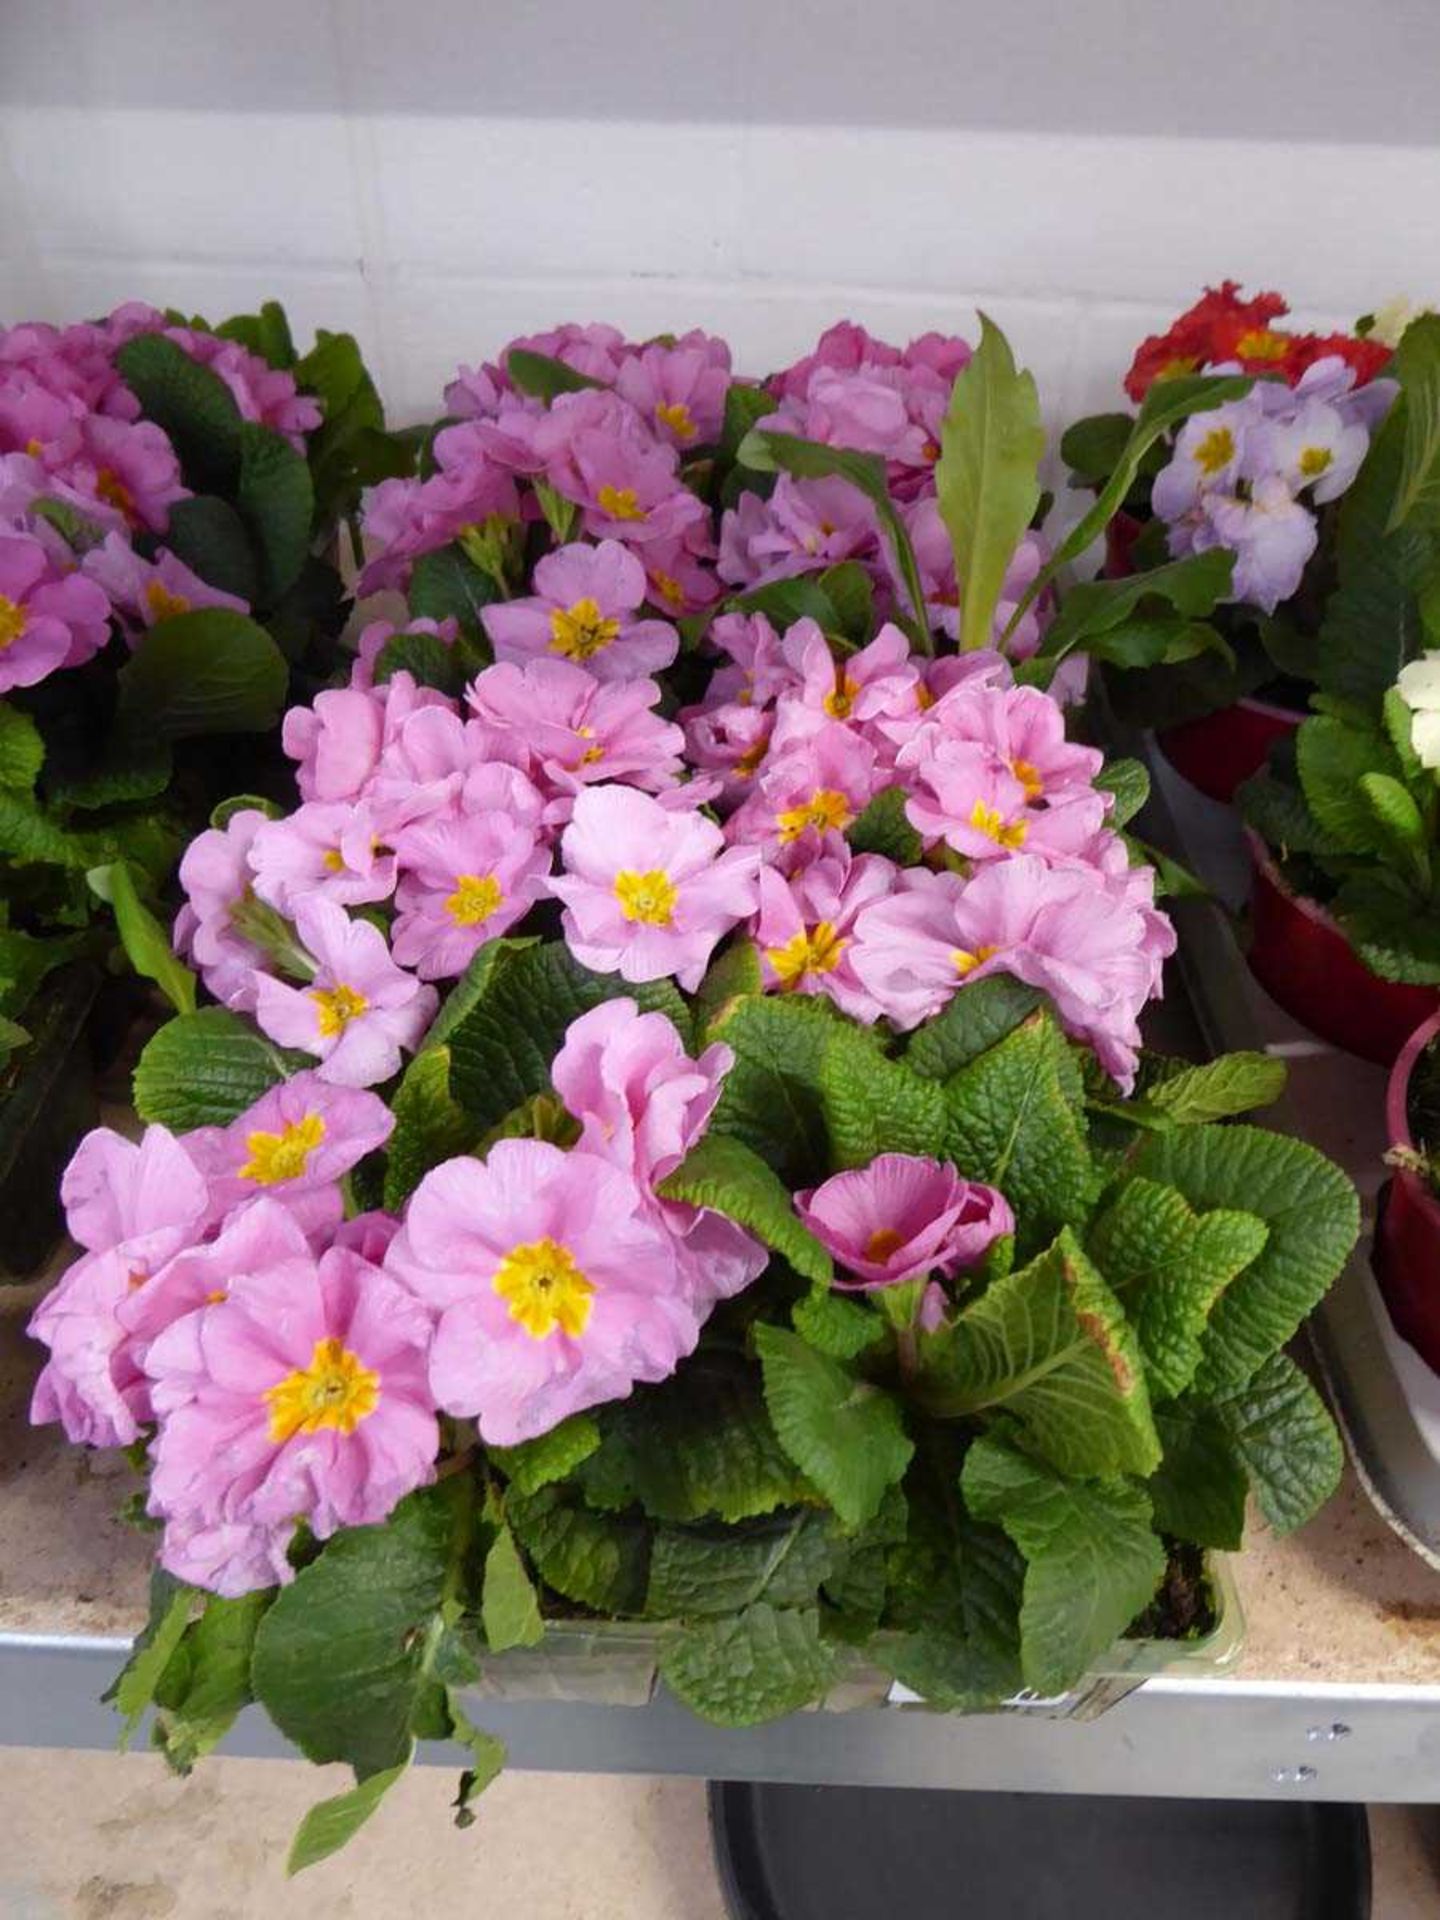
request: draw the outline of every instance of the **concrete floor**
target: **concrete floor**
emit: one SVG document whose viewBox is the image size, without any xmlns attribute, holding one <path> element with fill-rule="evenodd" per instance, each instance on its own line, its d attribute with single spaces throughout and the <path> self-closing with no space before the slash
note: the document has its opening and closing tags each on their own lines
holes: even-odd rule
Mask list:
<svg viewBox="0 0 1440 1920">
<path fill-rule="evenodd" d="M 420 1768 L 397 1788 L 349 1851 L 287 1883 L 282 1862 L 296 1822 L 312 1799 L 345 1783 L 343 1769 L 317 1773 L 285 1761 L 208 1760 L 189 1783 L 176 1782 L 151 1755 L 0 1753 L 0 1920 L 398 1920 L 429 1913 L 499 1920 L 725 1920 L 710 1860 L 703 1785 L 689 1781 L 508 1774 L 485 1797 L 475 1829 L 457 1834 L 450 1821 L 451 1774 Z M 1371 1815 L 1376 1861 L 1374 1920 L 1435 1920 L 1440 1911 L 1440 1809 L 1376 1809 Z"/>
</svg>

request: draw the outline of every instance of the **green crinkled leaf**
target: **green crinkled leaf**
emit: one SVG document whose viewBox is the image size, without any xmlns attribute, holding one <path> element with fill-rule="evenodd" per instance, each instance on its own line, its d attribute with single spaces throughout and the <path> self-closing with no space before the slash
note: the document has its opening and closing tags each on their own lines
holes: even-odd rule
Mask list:
<svg viewBox="0 0 1440 1920">
<path fill-rule="evenodd" d="M 1148 769 L 1139 761 L 1132 759 L 1108 760 L 1095 781 L 1096 787 L 1112 796 L 1113 803 L 1107 824 L 1115 830 L 1126 825 L 1143 809 L 1149 798 L 1151 785 Z"/>
<path fill-rule="evenodd" d="M 38 987 L 50 973 L 82 952 L 87 942 L 84 932 L 35 936 L 0 926 L 0 1006 L 13 1014 L 23 1010 Z"/>
<path fill-rule="evenodd" d="M 1440 317 L 1422 313 L 1407 325 L 1387 371 L 1399 379 L 1402 392 L 1403 454 L 1385 534 L 1392 534 L 1409 519 L 1433 529 L 1440 520 Z"/>
<path fill-rule="evenodd" d="M 157 1709 L 154 1737 L 170 1765 L 179 1773 L 189 1773 L 197 1759 L 215 1748 L 251 1698 L 250 1668 L 257 1629 L 274 1596 L 271 1590 L 262 1590 L 231 1599 L 207 1595 L 203 1613 L 187 1630 L 155 1692 Z"/>
<path fill-rule="evenodd" d="M 450 1050 L 450 1093 L 483 1132 L 534 1095 L 548 1090 L 552 1063 L 571 1021 L 610 998 L 632 997 L 643 1011 L 666 1012 L 684 1040 L 689 1038 L 689 1017 L 682 998 L 669 980 L 637 985 L 614 975 L 593 974 L 576 962 L 561 941 L 533 944 L 504 941 L 481 948 L 466 979 L 474 986 L 465 1011 L 450 1020 L 449 1003 L 429 1038 L 448 1042 Z"/>
<path fill-rule="evenodd" d="M 1156 1398 L 1172 1398 L 1186 1389 L 1201 1363 L 1203 1334 L 1215 1305 L 1231 1282 L 1257 1259 L 1269 1240 L 1267 1223 L 1249 1212 L 1221 1209 L 1197 1214 L 1176 1188 L 1138 1177 L 1128 1181 L 1109 1208 L 1093 1225 L 1088 1240 L 1091 1253 L 1123 1304 L 1136 1332 Z"/>
<path fill-rule="evenodd" d="M 910 1036 L 904 1055 L 905 1063 L 929 1079 L 947 1080 L 962 1067 L 997 1045 L 1045 1002 L 1041 992 L 1007 975 L 997 974 L 961 988 L 940 1013 Z"/>
<path fill-rule="evenodd" d="M 860 1528 L 877 1513 L 888 1488 L 902 1477 L 915 1449 L 905 1432 L 900 1406 L 889 1394 L 786 1330 L 761 1323 L 754 1334 L 764 1373 L 765 1400 L 777 1436 L 792 1460 L 834 1508 L 847 1528 Z"/>
<path fill-rule="evenodd" d="M 982 312 L 980 344 L 956 379 L 941 430 L 941 454 L 935 469 L 937 506 L 950 538 L 961 595 L 960 645 L 967 650 L 990 645 L 994 618 L 1008 566 L 1035 514 L 1040 498 L 1039 468 L 1045 453 L 1045 434 L 1033 375 L 1018 370 L 1006 338 Z"/>
<path fill-rule="evenodd" d="M 1366 966 L 1380 978 L 1407 984 L 1430 986 L 1440 985 L 1440 923 L 1427 901 L 1394 872 L 1380 868 L 1348 874 L 1330 904 L 1330 910 Z"/>
<path fill-rule="evenodd" d="M 186 483 L 195 493 L 233 495 L 240 472 L 243 422 L 237 406 L 222 378 L 193 359 L 176 343 L 155 332 L 135 337 L 118 348 L 114 363 L 140 403 L 143 415 L 165 431 L 178 454 Z"/>
<path fill-rule="evenodd" d="M 411 1750 L 413 1716 L 429 1677 L 429 1660 L 441 1626 L 440 1610 L 457 1538 L 458 1495 L 468 1491 L 453 1481 L 407 1496 L 384 1524 L 342 1530 L 276 1599 L 258 1628 L 252 1665 L 254 1693 L 278 1728 L 313 1762 L 346 1761 L 362 1780 L 404 1764 Z"/>
<path fill-rule="evenodd" d="M 545 1584 L 563 1597 L 605 1615 L 630 1615 L 642 1611 L 648 1576 L 651 1529 L 643 1520 L 594 1512 L 578 1502 L 572 1491 L 548 1486 L 527 1497 L 506 1499 L 506 1516 Z"/>
<path fill-rule="evenodd" d="M 792 1321 L 795 1329 L 809 1345 L 835 1359 L 853 1360 L 886 1337 L 887 1325 L 881 1315 L 859 1301 L 826 1289 L 814 1289 L 792 1308 Z"/>
<path fill-rule="evenodd" d="M 572 368 L 561 360 L 526 349 L 512 348 L 505 355 L 505 368 L 514 384 L 523 393 L 549 402 L 561 394 L 599 388 L 606 384 Z"/>
<path fill-rule="evenodd" d="M 134 1071 L 133 1096 L 141 1119 L 166 1125 L 178 1134 L 200 1126 L 226 1125 L 297 1068 L 297 1056 L 281 1050 L 241 1018 L 223 1008 L 209 1007 L 171 1020 L 149 1040 Z"/>
<path fill-rule="evenodd" d="M 489 1458 L 506 1476 L 510 1489 L 522 1496 L 567 1477 L 600 1446 L 601 1436 L 595 1420 L 589 1413 L 579 1413 L 570 1417 L 544 1434 L 510 1448 L 488 1448 Z"/>
<path fill-rule="evenodd" d="M 372 671 L 375 684 L 384 685 L 396 671 L 408 672 L 418 685 L 435 689 L 452 698 L 458 698 L 483 662 L 474 661 L 469 650 L 459 643 L 448 643 L 437 634 L 402 630 L 386 640 L 374 662 Z"/>
<path fill-rule="evenodd" d="M 450 1054 L 447 1046 L 430 1044 L 423 1048 L 408 1064 L 391 1104 L 396 1124 L 388 1142 L 384 1181 L 384 1206 L 391 1211 L 399 1211 L 426 1173 L 436 1166 L 469 1150 L 477 1140 L 476 1124 L 450 1095 Z"/>
<path fill-rule="evenodd" d="M 1386 773 L 1372 772 L 1362 775 L 1359 783 L 1362 799 L 1386 844 L 1387 857 L 1406 871 L 1423 887 L 1428 887 L 1430 878 L 1429 828 L 1414 797 L 1400 780 Z"/>
<path fill-rule="evenodd" d="M 49 864 L 77 871 L 90 864 L 89 850 L 83 840 L 60 826 L 30 798 L 12 790 L 0 790 L 0 856 L 18 865 Z"/>
<path fill-rule="evenodd" d="M 1245 1386 L 1216 1400 L 1215 1413 L 1239 1457 L 1264 1515 L 1277 1531 L 1287 1533 L 1306 1523 L 1325 1503 L 1338 1487 L 1344 1463 L 1341 1441 L 1332 1418 L 1312 1384 L 1285 1353 L 1276 1353 L 1264 1362 Z"/>
<path fill-rule="evenodd" d="M 695 1145 L 682 1164 L 662 1181 L 657 1190 L 663 1198 L 713 1210 L 740 1224 L 785 1258 L 802 1277 L 827 1285 L 834 1273 L 830 1256 L 797 1217 L 789 1191 L 765 1163 L 737 1138 L 710 1131 Z"/>
<path fill-rule="evenodd" d="M 387 1793 L 408 1769 L 410 1758 L 408 1751 L 404 1759 L 387 1769 L 369 1775 L 352 1788 L 316 1804 L 305 1815 L 290 1847 L 285 1871 L 292 1876 L 339 1851 L 367 1823 Z"/>
<path fill-rule="evenodd" d="M 406 595 L 411 616 L 442 620 L 453 617 L 473 643 L 485 644 L 481 611 L 498 597 L 499 590 L 491 576 L 477 566 L 456 543 L 421 555 L 415 563 Z"/>
<path fill-rule="evenodd" d="M 473 1762 L 461 1775 L 455 1803 L 455 1826 L 462 1828 L 470 1826 L 476 1820 L 471 1805 L 503 1771 L 506 1754 L 504 1743 L 469 1720 L 457 1703 L 453 1691 L 448 1696 L 451 1725 L 451 1737 L 467 1747 Z"/>
<path fill-rule="evenodd" d="M 500 1526 L 486 1556 L 482 1587 L 481 1616 L 487 1645 L 493 1654 L 518 1646 L 533 1646 L 543 1638 L 544 1628 L 535 1591 L 523 1563 L 509 1526 Z"/>
<path fill-rule="evenodd" d="M 92 891 L 112 909 L 124 952 L 137 973 L 158 985 L 181 1016 L 195 1012 L 196 982 L 194 974 L 174 953 L 167 933 L 140 898 L 128 866 L 124 860 L 90 870 L 87 878 Z"/>
<path fill-rule="evenodd" d="M 920 836 L 910 824 L 906 815 L 906 796 L 903 787 L 894 786 L 883 789 L 871 800 L 847 830 L 846 837 L 855 854 L 877 853 L 904 867 L 919 864 L 923 851 L 923 843 Z"/>
<path fill-rule="evenodd" d="M 932 1474 L 912 1492 L 907 1536 L 893 1546 L 889 1556 L 889 1614 L 901 1631 L 882 1635 L 873 1652 L 894 1676 L 939 1707 L 968 1709 L 988 1705 L 1020 1689 L 1020 1609 L 1025 1562 L 1002 1529 L 971 1518 L 956 1496 L 954 1473 Z"/>
<path fill-rule="evenodd" d="M 700 1717 L 721 1726 L 749 1726 L 793 1712 L 824 1695 L 833 1677 L 834 1653 L 820 1638 L 818 1613 L 813 1609 L 778 1609 L 762 1601 L 736 1615 L 687 1627 L 661 1654 L 661 1674 L 669 1690 Z"/>
<path fill-rule="evenodd" d="M 826 1007 L 809 998 L 767 996 L 734 1002 L 711 1026 L 709 1038 L 723 1040 L 736 1054 L 711 1121 L 711 1133 L 733 1135 L 761 1157 L 794 1188 L 824 1177 L 824 1123 L 820 1099 L 820 1068 L 826 1045 L 836 1026 Z"/>
<path fill-rule="evenodd" d="M 268 732 L 277 725 L 288 689 L 288 668 L 271 634 L 244 615 L 220 607 L 182 613 L 156 624 L 143 635 L 118 675 L 118 721 L 127 737 L 173 741 L 197 736 Z"/>
<path fill-rule="evenodd" d="M 1263 769 L 1237 788 L 1235 798 L 1242 820 L 1283 857 L 1293 853 L 1333 854 L 1339 851 L 1338 845 L 1323 830 L 1296 786 Z"/>
<path fill-rule="evenodd" d="M 1385 854 L 1389 845 L 1387 829 L 1376 819 L 1360 784 L 1367 772 L 1393 772 L 1398 765 L 1387 742 L 1378 731 L 1350 726 L 1329 715 L 1316 715 L 1304 722 L 1296 737 L 1298 772 L 1306 804 L 1328 840 L 1347 853 Z"/>
<path fill-rule="evenodd" d="M 878 1055 L 871 1041 L 856 1028 L 836 1024 L 827 1040 L 820 1061 L 819 1092 L 834 1170 L 867 1166 L 878 1154 L 893 1153 L 935 1157 L 944 1151 L 949 1122 L 945 1094 L 935 1081 L 924 1077 L 911 1066 Z"/>
<path fill-rule="evenodd" d="M 1001 1412 L 1018 1422 L 1029 1446 L 1062 1472 L 1080 1475 L 1147 1474 L 1157 1465 L 1161 1451 L 1154 1429 L 1140 1348 L 1119 1301 L 1067 1229 L 1050 1249 L 1026 1266 L 995 1281 L 929 1348 L 919 1388 L 926 1404 L 945 1418 Z"/>
<path fill-rule="evenodd" d="M 1209 1548 L 1234 1552 L 1242 1545 L 1248 1484 L 1246 1472 L 1233 1447 L 1217 1409 L 1208 1402 L 1188 1397 L 1157 1408 L 1154 1416 L 1164 1451 L 1160 1466 L 1147 1482 L 1156 1527 L 1164 1533 Z"/>
<path fill-rule="evenodd" d="M 1259 1216 L 1270 1229 L 1263 1251 L 1226 1289 L 1210 1315 L 1197 1383 L 1207 1394 L 1242 1385 L 1294 1332 L 1339 1272 L 1358 1235 L 1360 1207 L 1353 1187 L 1342 1171 L 1305 1142 L 1242 1124 L 1178 1129 L 1150 1137 L 1139 1147 L 1134 1171 L 1179 1190 L 1195 1209 L 1229 1208 Z"/>
<path fill-rule="evenodd" d="M 692 1619 L 732 1614 L 763 1599 L 778 1607 L 814 1605 L 819 1588 L 845 1557 L 829 1516 L 814 1510 L 801 1510 L 745 1523 L 740 1527 L 661 1528 L 654 1537 L 646 1613 L 656 1620 Z"/>
<path fill-rule="evenodd" d="M 1060 1227 L 1082 1223 L 1093 1196 L 1093 1171 L 1078 1105 L 1078 1076 L 1064 1040 L 1048 1014 L 1037 1011 L 991 1049 L 955 1072 L 944 1085 L 950 1120 L 946 1155 L 965 1177 L 993 1185 L 1006 1195 L 1017 1217 L 1017 1247 L 1023 1256 L 1049 1243 Z"/>
<path fill-rule="evenodd" d="M 962 1473 L 962 1490 L 972 1516 L 1001 1525 L 1027 1561 L 1020 1617 L 1022 1670 L 1027 1685 L 1048 1696 L 1071 1688 L 1150 1602 L 1165 1568 L 1165 1551 L 1153 1530 L 1150 1503 L 1142 1488 L 1127 1480 L 1071 1480 L 989 1435 L 972 1444 Z"/>
<path fill-rule="evenodd" d="M 194 1589 L 183 1584 L 156 1565 L 151 1574 L 148 1623 L 135 1640 L 128 1662 L 104 1696 L 127 1721 L 121 1736 L 122 1749 L 127 1744 L 145 1710 L 152 1704 L 166 1671 L 185 1634 L 198 1597 Z"/>
<path fill-rule="evenodd" d="M 1041 655 L 1057 661 L 1079 650 L 1123 668 L 1137 668 L 1188 658 L 1208 647 L 1220 651 L 1224 644 L 1211 628 L 1195 632 L 1195 623 L 1210 614 L 1231 589 L 1234 555 L 1218 547 L 1117 579 L 1102 578 L 1072 586 L 1042 638 Z"/>
<path fill-rule="evenodd" d="M 237 341 L 277 370 L 290 370 L 296 366 L 296 356 L 287 316 L 281 302 L 268 301 L 263 303 L 258 313 L 232 316 L 213 329 L 218 337 Z"/>
<path fill-rule="evenodd" d="M 241 429 L 241 466 L 236 498 L 238 509 L 255 540 L 260 574 L 259 602 L 267 607 L 279 599 L 297 580 L 309 552 L 315 503 L 310 471 L 305 458 L 278 433 L 259 423 L 246 420 Z"/>
<path fill-rule="evenodd" d="M 1071 424 L 1062 435 L 1060 443 L 1061 456 L 1076 482 L 1092 485 L 1105 481 L 1124 455 L 1134 424 L 1134 416 L 1125 412 L 1113 412 L 1086 417 Z M 1158 472 L 1164 461 L 1164 451 L 1156 446 L 1145 460 L 1144 469 L 1151 473 Z"/>
<path fill-rule="evenodd" d="M 0 700 L 0 788 L 26 795 L 32 793 L 45 757 L 44 745 L 38 729 L 30 715 Z"/>
<path fill-rule="evenodd" d="M 47 771 L 46 794 L 52 805 L 93 810 L 156 798 L 167 790 L 173 776 L 173 757 L 169 743 L 163 740 L 143 740 L 112 734 L 96 759 Z"/>
<path fill-rule="evenodd" d="M 713 1516 L 732 1523 L 812 1500 L 814 1493 L 782 1447 L 769 1418 L 757 1371 L 733 1351 L 717 1348 L 697 1351 L 673 1380 L 606 1409 L 601 1448 L 582 1464 L 577 1477 L 591 1505 L 614 1510 L 638 1504 L 654 1519 L 687 1523 Z"/>
<path fill-rule="evenodd" d="M 710 965 L 694 998 L 694 1022 L 697 1034 L 708 1039 L 710 1027 L 733 1001 L 746 996 L 758 995 L 762 989 L 762 972 L 758 951 L 752 940 L 738 939 L 727 946 Z"/>
<path fill-rule="evenodd" d="M 186 566 L 215 588 L 254 604 L 261 598 L 261 574 L 253 542 L 243 520 L 229 502 L 212 495 L 199 495 L 173 503 L 164 542 Z"/>
<path fill-rule="evenodd" d="M 1283 1093 L 1288 1073 L 1284 1062 L 1261 1053 L 1243 1051 L 1224 1055 L 1204 1065 L 1185 1067 L 1145 1091 L 1145 1105 L 1158 1111 L 1171 1124 L 1195 1125 L 1213 1122 L 1272 1104 Z"/>
</svg>

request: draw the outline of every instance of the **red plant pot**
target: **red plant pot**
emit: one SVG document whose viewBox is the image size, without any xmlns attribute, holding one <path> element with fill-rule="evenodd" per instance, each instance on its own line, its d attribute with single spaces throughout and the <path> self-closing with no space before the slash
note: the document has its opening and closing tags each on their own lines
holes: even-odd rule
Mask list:
<svg viewBox="0 0 1440 1920">
<path fill-rule="evenodd" d="M 1305 715 L 1246 696 L 1225 709 L 1157 732 L 1156 739 L 1162 753 L 1181 775 L 1209 798 L 1224 803 L 1232 802 L 1236 788 L 1264 765 L 1272 742 L 1296 731 Z"/>
<path fill-rule="evenodd" d="M 1390 982 L 1372 973 L 1351 947 L 1338 925 L 1321 906 L 1290 891 L 1258 836 L 1247 834 L 1253 863 L 1251 906 L 1252 938 L 1248 959 L 1253 974 L 1276 1002 L 1316 1034 L 1351 1053 L 1389 1067 L 1417 1026 L 1440 1010 L 1440 989 Z"/>
<path fill-rule="evenodd" d="M 1395 1327 L 1435 1371 L 1440 1372 L 1440 1201 L 1422 1176 L 1403 1168 L 1396 1171 L 1387 1188 L 1376 1230 L 1374 1265 L 1381 1291 Z M 1394 1064 L 1387 1089 L 1386 1116 L 1390 1146 L 1414 1150 L 1408 1119 L 1409 1082 L 1417 1062 L 1440 1033 L 1440 1014 L 1435 1013 L 1409 1037 Z"/>
</svg>

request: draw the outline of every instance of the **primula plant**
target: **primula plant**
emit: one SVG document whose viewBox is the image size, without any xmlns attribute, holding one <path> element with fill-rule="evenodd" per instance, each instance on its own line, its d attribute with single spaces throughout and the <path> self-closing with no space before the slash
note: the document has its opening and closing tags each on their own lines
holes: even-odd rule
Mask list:
<svg viewBox="0 0 1440 1920">
<path fill-rule="evenodd" d="M 1061 442 L 1076 487 L 1114 490 L 1121 515 L 1111 530 L 1110 569 L 1134 603 L 1146 581 L 1209 563 L 1229 568 L 1208 611 L 1163 646 L 1144 621 L 1106 651 L 1112 697 L 1126 718 L 1162 726 L 1199 716 L 1253 693 L 1303 713 L 1313 688 L 1349 695 L 1382 688 L 1395 676 L 1394 644 L 1413 616 L 1406 594 L 1413 543 L 1373 520 L 1374 491 L 1386 485 L 1395 434 L 1377 437 L 1400 389 L 1413 382 L 1434 351 L 1428 318 L 1400 354 L 1392 353 L 1409 316 L 1397 314 L 1363 320 L 1352 333 L 1320 336 L 1282 327 L 1287 304 L 1275 293 L 1242 298 L 1236 282 L 1207 291 L 1167 332 L 1142 342 L 1125 380 L 1125 392 L 1139 407 L 1139 425 L 1164 413 L 1166 425 L 1132 462 L 1137 421 L 1123 412 L 1076 422 Z"/>
<path fill-rule="evenodd" d="M 367 503 L 368 581 L 409 591 L 411 624 L 370 626 L 348 679 L 285 717 L 302 801 L 288 813 L 241 803 L 188 848 L 176 944 L 213 999 L 155 1034 L 134 1077 L 142 1137 L 88 1136 L 63 1189 L 80 1256 L 33 1319 L 49 1352 L 32 1409 L 84 1444 L 132 1449 L 159 1558 L 151 1622 L 115 1692 L 183 1769 L 254 1699 L 309 1758 L 349 1762 L 358 1784 L 307 1818 L 291 1862 L 320 1858 L 361 1823 L 425 1737 L 468 1746 L 459 1817 L 503 1759 L 477 1720 L 477 1681 L 566 1621 L 650 1636 L 663 1683 L 700 1715 L 741 1726 L 818 1701 L 856 1668 L 901 1680 L 940 1709 L 1068 1688 L 1131 1626 L 1182 1635 L 1207 1616 L 1203 1549 L 1238 1546 L 1249 1492 L 1276 1527 L 1300 1524 L 1335 1485 L 1339 1444 L 1321 1403 L 1282 1349 L 1337 1271 L 1357 1232 L 1356 1198 L 1340 1173 L 1305 1144 L 1227 1120 L 1276 1096 L 1283 1069 L 1254 1055 L 1194 1066 L 1144 1055 L 1138 1024 L 1175 942 L 1149 867 L 1121 836 L 1145 777 L 1067 739 L 1060 705 L 1016 676 L 997 639 L 1049 672 L 1053 565 L 1032 536 L 1042 446 L 1034 390 L 997 336 L 894 350 L 846 328 L 765 388 L 735 382 L 722 343 L 701 336 L 630 346 L 608 329 L 561 329 L 459 379 L 418 479 L 381 485 Z M 933 511 L 949 543 L 914 537 Z"/>
<path fill-rule="evenodd" d="M 217 327 L 129 304 L 98 324 L 16 326 L 0 332 L 0 1181 L 6 1194 L 6 1264 L 23 1272 L 44 1255 L 50 1211 L 47 1191 L 92 1096 L 83 1024 L 118 931 L 135 966 L 193 1005 L 145 905 L 161 902 L 186 839 L 236 786 L 293 791 L 275 736 L 286 700 L 313 692 L 334 671 L 344 600 L 329 549 L 342 515 L 354 514 L 361 484 L 409 458 L 385 436 L 378 397 L 349 336 L 327 334 L 300 360 L 278 306 Z M 124 1001 L 91 1034 L 98 1047 L 124 1030 Z M 56 1063 L 70 1060 L 70 1095 L 59 1097 Z"/>
</svg>

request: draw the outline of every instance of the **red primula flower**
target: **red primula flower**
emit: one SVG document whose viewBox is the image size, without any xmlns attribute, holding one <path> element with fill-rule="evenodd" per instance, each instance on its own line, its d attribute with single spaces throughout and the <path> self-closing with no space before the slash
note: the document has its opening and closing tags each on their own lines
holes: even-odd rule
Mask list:
<svg viewBox="0 0 1440 1920">
<path fill-rule="evenodd" d="M 1246 371 L 1273 371 L 1285 355 L 1290 337 L 1273 331 L 1270 323 L 1288 311 L 1287 303 L 1275 292 L 1262 292 L 1249 301 L 1239 299 L 1239 282 L 1226 280 L 1217 288 L 1207 288 L 1200 300 L 1178 318 L 1165 334 L 1149 337 L 1139 347 L 1124 384 L 1130 399 L 1139 402 L 1156 379 L 1193 372 L 1220 359 L 1239 357 L 1257 362 Z M 1242 357 L 1237 350 L 1240 346 L 1248 350 Z"/>
</svg>

